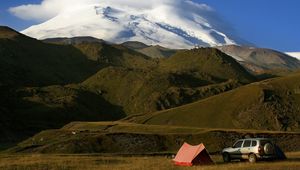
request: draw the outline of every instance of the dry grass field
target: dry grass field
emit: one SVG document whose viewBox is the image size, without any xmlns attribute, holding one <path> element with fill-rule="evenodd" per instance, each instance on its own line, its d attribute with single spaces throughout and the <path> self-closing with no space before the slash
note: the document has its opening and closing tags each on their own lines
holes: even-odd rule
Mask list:
<svg viewBox="0 0 300 170">
<path fill-rule="evenodd" d="M 0 155 L 0 170 L 99 170 L 103 169 L 116 170 L 124 170 L 128 169 L 133 170 L 144 170 L 170 169 L 179 170 L 183 169 L 194 170 L 213 170 L 217 169 L 224 170 L 230 169 L 239 170 L 266 170 L 270 169 L 287 170 L 296 170 L 300 169 L 300 152 L 294 152 L 292 153 L 287 153 L 288 160 L 284 161 L 272 162 L 260 162 L 255 164 L 251 164 L 246 162 L 236 162 L 228 164 L 223 163 L 220 156 L 216 155 L 212 157 L 216 163 L 216 165 L 210 166 L 179 167 L 173 165 L 171 158 L 163 157 L 164 156 L 149 157 L 145 156 L 135 157 L 108 156 L 92 155 L 49 155 L 45 154 L 21 155 L 22 154 L 14 155 Z"/>
</svg>

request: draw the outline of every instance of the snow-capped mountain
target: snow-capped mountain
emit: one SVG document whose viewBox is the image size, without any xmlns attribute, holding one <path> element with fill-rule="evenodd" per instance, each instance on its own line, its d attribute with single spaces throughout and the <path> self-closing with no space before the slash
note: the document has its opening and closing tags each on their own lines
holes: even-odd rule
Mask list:
<svg viewBox="0 0 300 170">
<path fill-rule="evenodd" d="M 286 52 L 286 54 L 298 59 L 299 61 L 300 59 L 300 52 Z"/>
<path fill-rule="evenodd" d="M 97 38 L 116 43 L 121 43 L 127 41 L 139 41 L 151 45 L 159 45 L 172 48 L 190 48 L 196 45 L 203 46 L 215 46 L 233 44 L 240 44 L 241 40 L 234 35 L 232 29 L 224 22 L 220 18 L 214 10 L 205 4 L 199 4 L 189 0 L 149 0 L 145 1 L 127 0 L 88 0 L 82 3 L 67 6 L 52 18 L 38 25 L 35 25 L 21 32 L 27 35 L 35 38 L 42 39 L 58 37 L 92 36 Z"/>
</svg>

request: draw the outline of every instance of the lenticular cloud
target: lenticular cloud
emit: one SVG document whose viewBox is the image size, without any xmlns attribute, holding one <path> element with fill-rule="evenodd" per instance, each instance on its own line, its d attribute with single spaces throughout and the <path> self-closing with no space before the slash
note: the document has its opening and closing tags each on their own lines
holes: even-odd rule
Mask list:
<svg viewBox="0 0 300 170">
<path fill-rule="evenodd" d="M 212 8 L 204 4 L 196 3 L 190 0 L 149 0 L 145 1 L 127 0 L 45 0 L 40 4 L 31 4 L 10 8 L 11 13 L 19 17 L 25 19 L 42 21 L 42 23 L 31 27 L 23 31 L 24 34 L 40 39 L 59 37 L 91 36 L 113 42 L 118 43 L 126 41 L 138 41 L 153 45 L 156 44 L 173 48 L 189 48 L 196 45 L 207 46 L 211 46 L 240 43 L 240 41 L 234 34 L 230 26 L 223 21 Z"/>
</svg>

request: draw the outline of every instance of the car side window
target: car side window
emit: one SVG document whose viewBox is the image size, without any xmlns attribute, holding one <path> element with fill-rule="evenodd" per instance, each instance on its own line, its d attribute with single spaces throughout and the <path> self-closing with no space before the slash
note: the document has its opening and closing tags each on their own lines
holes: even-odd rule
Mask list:
<svg viewBox="0 0 300 170">
<path fill-rule="evenodd" d="M 242 146 L 243 142 L 244 141 L 239 141 L 235 143 L 233 147 L 234 148 L 240 148 Z"/>
<path fill-rule="evenodd" d="M 257 141 L 255 141 L 253 140 L 251 145 L 252 147 L 257 146 Z"/>
<path fill-rule="evenodd" d="M 251 145 L 251 140 L 245 140 L 245 143 L 244 141 L 243 147 L 250 147 Z"/>
<path fill-rule="evenodd" d="M 271 141 L 267 140 L 261 140 L 260 143 L 261 146 L 263 146 L 267 143 L 271 143 Z"/>
</svg>

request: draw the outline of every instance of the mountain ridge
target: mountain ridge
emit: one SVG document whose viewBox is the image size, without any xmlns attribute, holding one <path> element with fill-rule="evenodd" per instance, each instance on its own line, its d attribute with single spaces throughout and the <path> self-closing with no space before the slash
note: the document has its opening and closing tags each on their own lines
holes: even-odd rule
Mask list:
<svg viewBox="0 0 300 170">
<path fill-rule="evenodd" d="M 300 69 L 300 61 L 295 58 L 288 55 L 282 52 L 277 51 L 272 49 L 253 47 L 246 46 L 230 45 L 226 45 L 224 46 L 219 46 L 215 48 L 217 48 L 223 52 L 231 56 L 241 63 L 244 66 L 250 71 L 256 74 L 261 74 L 265 72 L 275 71 L 280 70 L 295 70 Z"/>
</svg>

